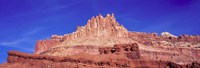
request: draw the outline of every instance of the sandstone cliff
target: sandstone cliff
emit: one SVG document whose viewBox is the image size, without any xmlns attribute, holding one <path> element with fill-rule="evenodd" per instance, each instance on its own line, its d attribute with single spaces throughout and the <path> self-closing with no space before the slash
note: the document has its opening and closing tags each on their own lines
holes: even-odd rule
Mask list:
<svg viewBox="0 0 200 68">
<path fill-rule="evenodd" d="M 178 64 L 168 61 L 158 60 L 142 59 L 140 55 L 140 51 L 137 43 L 132 43 L 134 44 L 118 44 L 113 46 L 115 47 L 103 47 L 98 49 L 99 51 L 99 55 L 95 55 L 84 53 L 80 53 L 75 55 L 62 57 L 55 56 L 41 55 L 36 55 L 28 54 L 20 52 L 12 51 L 8 52 L 8 63 L 3 64 L 5 65 L 0 65 L 0 67 L 3 67 L 8 68 L 6 67 L 13 68 L 17 67 L 24 68 L 30 67 L 33 68 L 75 68 L 97 68 L 95 67 L 102 68 L 196 68 L 200 67 L 200 66 L 199 62 L 193 62 L 186 64 Z"/>
<path fill-rule="evenodd" d="M 72 68 L 95 68 L 93 67 L 100 68 L 140 68 L 200 68 L 200 36 L 198 35 L 193 36 L 189 35 L 184 35 L 176 36 L 168 32 L 164 32 L 160 34 L 155 33 L 135 32 L 130 32 L 116 21 L 114 14 L 111 15 L 107 14 L 106 17 L 99 15 L 90 19 L 85 26 L 78 26 L 76 31 L 72 33 L 63 35 L 52 35 L 50 39 L 37 41 L 35 48 L 34 54 L 27 54 L 19 52 L 13 51 L 8 52 L 8 60 L 6 64 L 0 65 L 0 67 L 8 67 L 12 68 L 18 66 L 24 68 L 30 67 L 43 68 L 56 67 L 63 68 L 67 67 Z"/>
<path fill-rule="evenodd" d="M 50 48 L 61 46 L 65 46 L 82 45 L 107 45 L 107 46 L 115 44 L 116 43 L 120 44 L 121 43 L 128 43 L 125 41 L 119 41 L 122 40 L 118 38 L 125 38 L 125 40 L 128 36 L 128 30 L 121 25 L 117 22 L 114 16 L 114 14 L 110 15 L 111 14 L 107 14 L 106 18 L 101 15 L 99 15 L 95 17 L 92 17 L 89 21 L 88 19 L 87 25 L 83 26 L 78 26 L 76 31 L 70 34 L 66 34 L 63 36 L 56 35 L 52 35 L 51 39 L 50 40 L 46 40 L 38 41 L 35 48 L 35 54 L 38 54 L 49 49 Z M 115 39 L 115 41 L 112 41 L 112 39 Z M 127 42 L 130 43 L 130 41 Z M 109 44 L 108 42 L 109 40 Z M 111 44 L 112 42 L 113 44 Z M 49 44 L 50 43 L 52 44 Z"/>
</svg>

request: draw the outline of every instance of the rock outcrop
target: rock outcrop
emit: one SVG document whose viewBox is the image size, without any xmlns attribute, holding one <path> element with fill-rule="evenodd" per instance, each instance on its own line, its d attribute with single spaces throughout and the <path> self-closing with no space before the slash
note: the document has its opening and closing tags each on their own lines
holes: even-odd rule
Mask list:
<svg viewBox="0 0 200 68">
<path fill-rule="evenodd" d="M 132 44 L 122 44 L 114 45 L 114 47 L 111 47 L 99 48 L 100 53 L 99 55 L 95 55 L 83 53 L 81 53 L 71 56 L 66 57 L 62 57 L 43 55 L 36 55 L 28 54 L 20 52 L 12 51 L 8 52 L 8 61 L 7 66 L 3 66 L 7 68 L 8 67 L 12 68 L 16 67 L 25 68 L 29 67 L 44 68 L 56 68 L 54 67 L 63 68 L 67 67 L 74 68 L 93 68 L 97 67 L 104 68 L 118 68 L 116 67 L 123 68 L 142 68 L 146 67 L 151 68 L 190 68 L 196 68 L 200 67 L 200 63 L 196 62 L 194 62 L 187 64 L 177 64 L 169 61 L 157 60 L 152 60 L 144 59 L 140 58 L 140 54 L 137 42 Z M 1 64 L 0 66 L 1 68 Z"/>
<path fill-rule="evenodd" d="M 161 37 L 167 37 L 170 38 L 168 37 L 176 38 L 178 37 L 168 32 L 162 32 L 161 35 Z"/>
<path fill-rule="evenodd" d="M 18 67 L 23 68 L 31 67 L 42 68 L 63 68 L 67 67 L 72 68 L 200 68 L 200 36 L 198 35 L 193 36 L 189 35 L 183 35 L 177 36 L 173 35 L 168 32 L 164 32 L 159 35 L 156 33 L 134 32 L 130 32 L 116 21 L 114 14 L 110 15 L 108 13 L 106 17 L 99 15 L 88 20 L 87 25 L 83 26 L 78 26 L 76 31 L 72 33 L 63 35 L 52 35 L 50 39 L 37 41 L 35 48 L 34 54 L 29 54 L 13 51 L 8 52 L 8 57 L 7 62 L 0 66 L 4 68 L 14 68 Z"/>
<path fill-rule="evenodd" d="M 77 27 L 77 31 L 70 35 L 73 35 L 71 36 L 75 38 L 72 39 L 83 37 L 85 36 L 90 37 L 112 37 L 110 36 L 115 37 L 128 37 L 128 30 L 121 25 L 117 22 L 114 16 L 114 14 L 111 15 L 107 14 L 107 16 L 105 18 L 101 15 L 96 16 L 96 17 L 97 18 L 93 17 L 89 20 L 88 19 L 87 25 L 83 26 L 79 26 Z M 68 33 L 66 36 L 68 35 L 70 36 Z M 67 37 L 66 39 L 68 39 Z"/>
<path fill-rule="evenodd" d="M 38 54 L 47 50 L 51 48 L 56 46 L 57 45 L 61 43 L 59 40 L 54 39 L 51 39 L 47 40 L 40 40 L 36 42 L 36 44 L 34 52 L 36 54 Z"/>
<path fill-rule="evenodd" d="M 89 21 L 88 19 L 87 25 L 83 26 L 78 26 L 76 31 L 70 34 L 66 34 L 63 36 L 56 35 L 52 35 L 51 39 L 47 40 L 38 41 L 35 48 L 35 54 L 40 54 L 40 53 L 45 51 L 49 49 L 49 48 L 53 48 L 57 46 L 62 46 L 79 45 L 94 45 L 92 44 L 99 45 L 105 45 L 109 46 L 114 44 L 109 44 L 107 45 L 108 42 L 106 41 L 112 40 L 114 38 L 117 40 L 113 41 L 112 42 L 112 43 L 116 43 L 120 44 L 121 43 L 118 38 L 127 38 L 128 36 L 128 30 L 121 25 L 117 22 L 114 16 L 114 14 L 110 15 L 111 14 L 107 14 L 106 18 L 101 15 L 99 15 L 95 17 L 92 17 Z M 96 39 L 100 40 L 97 42 L 93 42 L 94 40 L 98 40 Z M 52 44 L 47 44 L 50 42 Z M 59 44 L 62 42 L 63 42 L 63 44 Z M 125 40 L 124 44 L 126 42 Z M 130 43 L 129 40 L 128 43 Z"/>
</svg>

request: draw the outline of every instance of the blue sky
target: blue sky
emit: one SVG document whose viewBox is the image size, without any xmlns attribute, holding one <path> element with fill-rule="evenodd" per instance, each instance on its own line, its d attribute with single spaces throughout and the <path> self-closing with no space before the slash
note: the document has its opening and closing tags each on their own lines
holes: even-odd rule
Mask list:
<svg viewBox="0 0 200 68">
<path fill-rule="evenodd" d="M 82 26 L 86 24 L 88 19 L 101 13 L 104 17 L 107 13 L 114 13 L 116 18 L 118 22 L 126 27 L 129 31 L 150 32 L 155 32 L 160 33 L 166 31 L 176 35 L 185 34 L 193 35 L 196 34 L 200 34 L 199 26 L 200 22 L 200 0 L 126 0 L 128 1 L 122 0 L 0 0 L 0 57 L 0 63 L 5 62 L 7 57 L 7 52 L 10 50 L 15 50 L 24 52 L 29 53 L 33 53 L 36 40 L 47 39 L 53 34 L 61 35 L 75 31 L 76 26 Z"/>
</svg>

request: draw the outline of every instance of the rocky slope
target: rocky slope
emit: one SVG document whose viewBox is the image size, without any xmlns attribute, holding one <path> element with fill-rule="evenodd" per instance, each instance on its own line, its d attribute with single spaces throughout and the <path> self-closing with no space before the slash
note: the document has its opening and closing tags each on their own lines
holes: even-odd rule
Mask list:
<svg viewBox="0 0 200 68">
<path fill-rule="evenodd" d="M 79 68 L 188 68 L 199 68 L 200 66 L 198 62 L 194 62 L 187 64 L 182 64 L 182 65 L 174 63 L 170 61 L 164 61 L 158 60 L 160 61 L 155 60 L 143 59 L 141 58 L 139 49 L 137 43 L 132 43 L 134 44 L 122 44 L 114 45 L 114 47 L 107 47 L 99 48 L 99 55 L 94 55 L 85 53 L 81 53 L 71 56 L 66 57 L 62 57 L 43 55 L 33 55 L 19 52 L 13 51 L 11 51 L 7 54 L 9 55 L 8 59 L 8 63 L 5 63 L 9 65 L 9 66 L 4 65 L 6 66 L 3 67 L 13 68 L 17 67 L 24 68 L 30 67 L 39 68 Z"/>
<path fill-rule="evenodd" d="M 37 41 L 34 54 L 29 54 L 13 51 L 8 52 L 8 61 L 4 64 L 0 66 L 1 67 L 6 67 L 10 68 L 17 67 L 28 68 L 26 67 L 47 68 L 55 68 L 59 67 L 63 68 L 67 67 L 72 68 L 117 68 L 117 67 L 122 68 L 151 68 L 200 68 L 200 36 L 198 35 L 192 36 L 188 35 L 184 35 L 176 36 L 168 32 L 164 32 L 159 35 L 156 33 L 132 32 L 129 31 L 117 22 L 113 14 L 111 15 L 107 14 L 106 18 L 101 15 L 99 15 L 90 19 L 85 26 L 78 26 L 76 31 L 72 33 L 63 35 L 52 35 L 51 39 Z"/>
</svg>

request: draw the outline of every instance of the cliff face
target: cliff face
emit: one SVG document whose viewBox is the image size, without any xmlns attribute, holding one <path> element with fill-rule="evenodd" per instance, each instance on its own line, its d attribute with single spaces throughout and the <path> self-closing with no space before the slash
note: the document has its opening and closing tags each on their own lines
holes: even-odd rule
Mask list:
<svg viewBox="0 0 200 68">
<path fill-rule="evenodd" d="M 36 42 L 34 53 L 37 54 L 38 54 L 46 50 L 50 49 L 50 48 L 55 46 L 61 43 L 59 40 L 51 39 L 49 40 L 40 40 Z"/>
<path fill-rule="evenodd" d="M 78 26 L 76 31 L 70 34 L 66 34 L 63 36 L 56 35 L 52 35 L 51 39 L 50 40 L 46 40 L 38 41 L 35 48 L 35 54 L 38 54 L 47 50 L 50 48 L 61 46 L 65 46 L 82 45 L 112 45 L 114 44 L 109 44 L 110 42 L 113 43 L 117 43 L 119 44 L 124 42 L 117 41 L 121 39 L 117 39 L 119 38 L 127 38 L 128 36 L 128 30 L 121 25 L 117 22 L 114 16 L 114 14 L 110 15 L 111 14 L 107 14 L 106 18 L 101 15 L 99 15 L 95 17 L 92 17 L 89 21 L 88 19 L 87 25 L 83 26 Z M 108 41 L 113 39 L 114 37 L 116 40 L 108 42 Z M 95 42 L 93 42 L 97 40 L 99 41 Z"/>
<path fill-rule="evenodd" d="M 52 35 L 51 39 L 37 41 L 35 48 L 35 54 L 39 54 L 48 50 L 50 50 L 53 48 L 63 47 L 67 46 L 82 45 L 90 45 L 99 47 L 108 46 L 112 47 L 115 44 L 119 44 L 134 43 L 136 42 L 147 45 L 157 45 L 176 46 L 185 47 L 200 48 L 200 36 L 196 35 L 196 36 L 185 35 L 175 36 L 169 33 L 170 32 L 165 32 L 161 33 L 161 36 L 158 36 L 158 34 L 154 33 L 135 32 L 127 32 L 129 31 L 117 22 L 114 16 L 114 14 L 110 15 L 108 13 L 106 17 L 104 17 L 101 15 L 99 15 L 90 19 L 85 26 L 78 26 L 76 31 L 72 33 L 63 35 L 64 36 L 58 35 Z M 63 49 L 62 53 L 58 54 L 56 55 L 67 56 L 63 54 L 61 54 L 67 51 L 65 51 Z M 53 54 L 54 56 L 57 54 Z M 73 52 L 73 50 L 70 51 Z"/>
<path fill-rule="evenodd" d="M 98 49 L 99 51 L 99 55 L 94 55 L 85 53 L 81 53 L 71 56 L 59 57 L 55 56 L 41 55 L 36 55 L 28 54 L 20 52 L 12 51 L 8 52 L 8 61 L 7 65 L 10 65 L 8 66 L 3 66 L 7 68 L 8 67 L 12 68 L 16 67 L 25 68 L 29 67 L 38 68 L 47 68 L 51 67 L 55 68 L 63 68 L 67 67 L 74 68 L 94 68 L 98 67 L 109 68 L 147 68 L 145 67 L 152 68 L 199 68 L 200 66 L 200 65 L 198 62 L 194 62 L 187 64 L 177 64 L 169 61 L 157 60 L 153 60 L 145 59 L 141 58 L 140 53 L 140 51 L 137 43 L 132 43 L 134 44 L 118 44 L 113 46 L 115 47 L 103 47 Z M 0 66 L 1 68 L 1 64 Z"/>
<path fill-rule="evenodd" d="M 90 18 L 85 26 L 79 26 L 75 32 L 69 34 L 61 35 L 52 35 L 50 39 L 37 41 L 35 48 L 34 54 L 27 54 L 19 52 L 13 51 L 8 52 L 8 62 L 4 64 L 5 68 L 9 64 L 11 68 L 19 66 L 20 67 L 29 67 L 44 68 L 51 67 L 62 68 L 66 67 L 75 68 L 79 67 L 84 68 L 92 68 L 96 67 L 109 68 L 118 68 L 116 67 L 123 68 L 162 68 L 200 68 L 200 36 L 198 35 L 193 36 L 189 35 L 184 35 L 176 36 L 168 32 L 164 32 L 159 35 L 156 33 L 134 32 L 130 32 L 116 21 L 113 14 L 111 15 L 107 14 L 106 18 L 100 15 Z"/>
<path fill-rule="evenodd" d="M 89 20 L 88 19 L 87 25 L 83 26 L 81 26 L 77 27 L 77 31 L 72 34 L 73 35 L 74 33 L 74 38 L 72 39 L 83 37 L 85 36 L 90 37 L 128 37 L 128 33 L 127 29 L 126 29 L 121 25 L 119 25 L 119 24 L 114 17 L 114 14 L 112 14 L 112 16 L 108 14 L 107 15 L 105 18 L 101 15 L 95 17 L 97 18 L 93 17 Z M 66 39 L 68 39 L 67 37 Z"/>
</svg>

